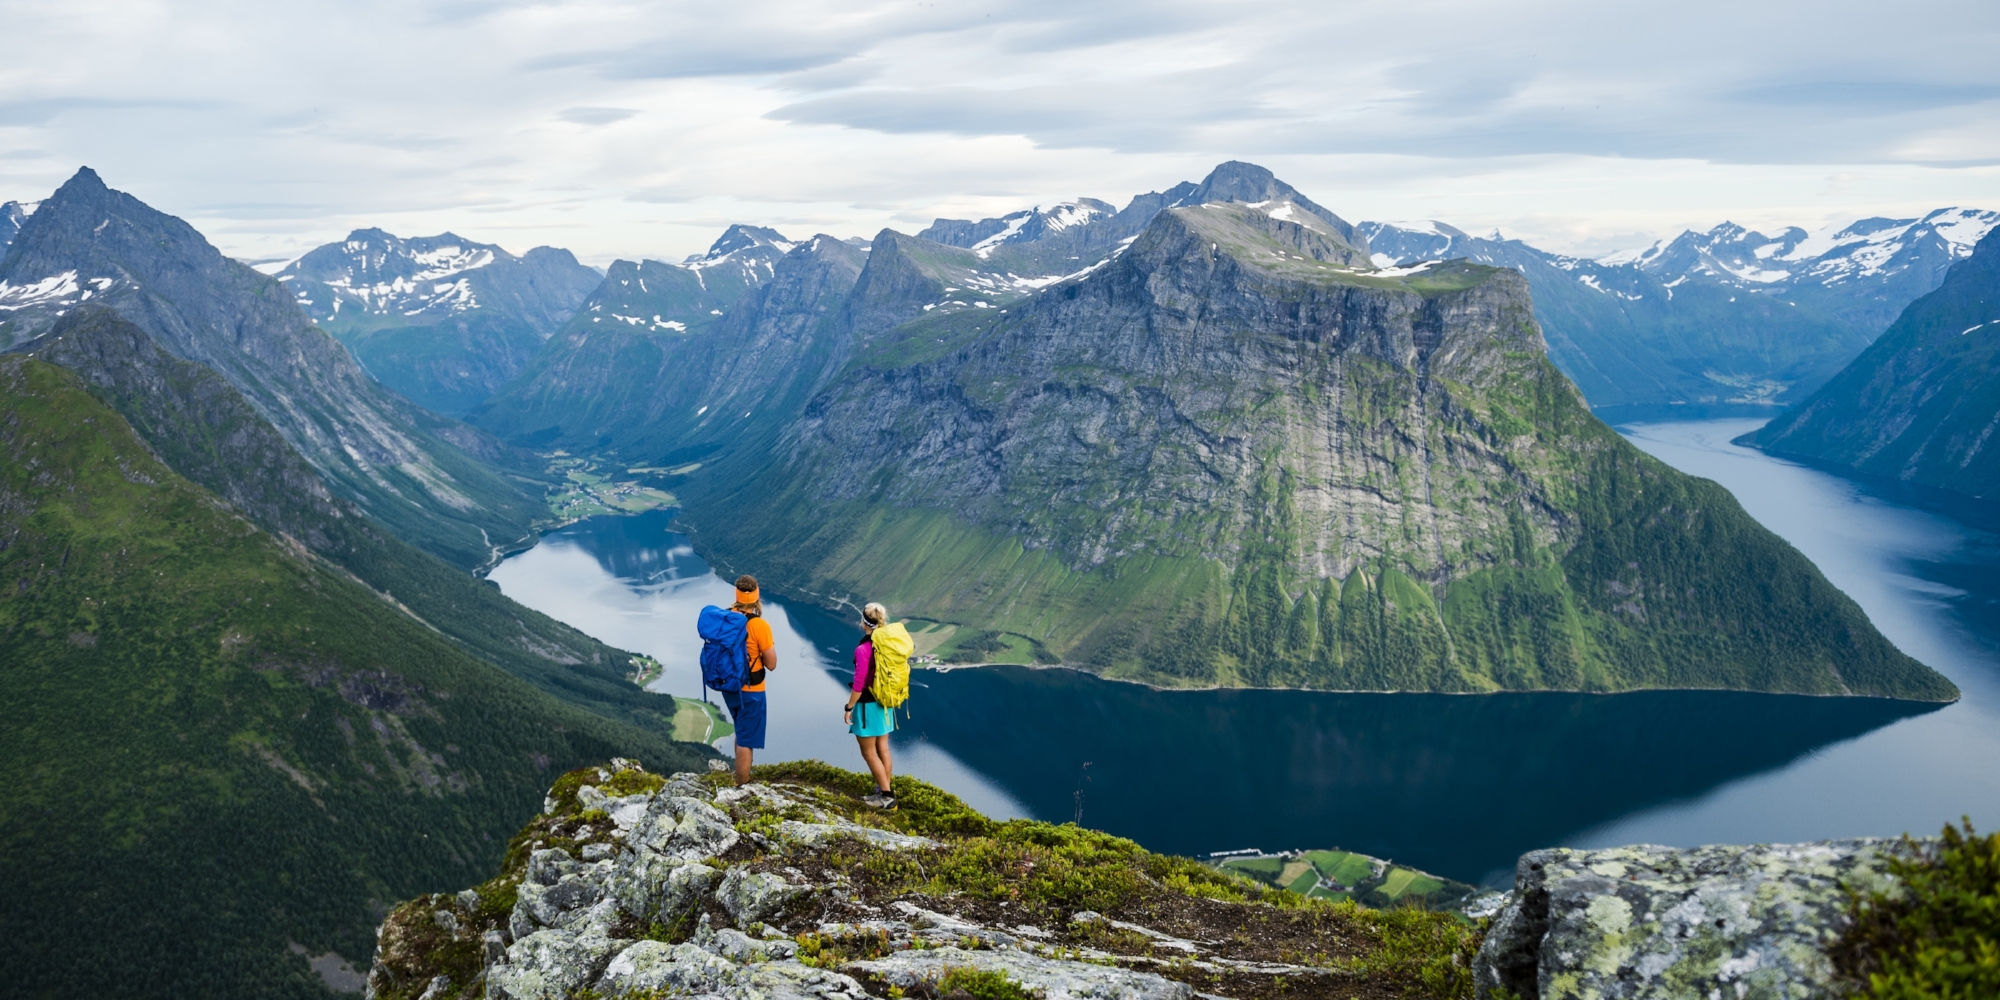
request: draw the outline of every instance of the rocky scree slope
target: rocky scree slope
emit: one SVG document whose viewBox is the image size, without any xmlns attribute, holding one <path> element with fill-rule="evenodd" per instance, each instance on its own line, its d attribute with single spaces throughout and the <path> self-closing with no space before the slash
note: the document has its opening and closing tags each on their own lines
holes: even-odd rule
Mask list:
<svg viewBox="0 0 2000 1000">
<path fill-rule="evenodd" d="M 338 566 L 393 605 L 475 655 L 561 699 L 657 732 L 670 733 L 675 709 L 671 698 L 636 689 L 624 674 L 632 654 L 608 646 L 509 599 L 493 587 L 394 537 L 352 504 L 334 494 L 270 424 L 230 384 L 204 366 L 170 356 L 142 331 L 107 309 L 85 304 L 69 311 L 48 334 L 19 348 L 22 353 L 69 369 L 83 379 L 91 392 L 126 418 L 158 458 L 177 473 L 214 493 L 260 528 Z"/>
<path fill-rule="evenodd" d="M 920 318 L 855 344 L 851 359 L 766 454 L 745 448 L 721 457 L 679 489 L 694 537 L 724 570 L 753 569 L 775 589 L 835 605 L 882 599 L 904 615 L 1012 633 L 1032 643 L 1038 657 L 1159 684 L 1457 691 L 1698 687 L 1952 699 L 1945 679 L 1898 652 L 1801 555 L 1751 520 L 1725 491 L 1647 458 L 1594 418 L 1546 356 L 1519 273 L 1461 262 L 1381 270 L 1318 215 L 1217 202 L 1162 211 L 1123 252 L 1010 307 Z"/>
<path fill-rule="evenodd" d="M 577 310 L 603 278 L 560 248 L 537 247 L 518 257 L 498 246 L 468 241 L 452 233 L 404 239 L 379 229 L 364 229 L 313 250 L 276 274 L 312 320 L 346 344 L 372 376 L 415 402 L 442 414 L 461 415 L 502 387 Z"/>
<path fill-rule="evenodd" d="M 1452 915 L 1417 910 L 1371 911 L 1263 888 L 1189 860 L 1152 854 L 1123 839 L 1066 824 L 989 820 L 933 786 L 898 777 L 896 812 L 872 811 L 857 798 L 872 787 L 867 778 L 811 761 L 757 768 L 754 784 L 731 789 L 724 774 L 650 775 L 629 759 L 565 774 L 552 788 L 541 812 L 513 841 L 500 874 L 475 888 L 420 897 L 397 907 L 382 927 L 368 994 L 373 998 L 555 998 L 682 995 L 779 998 L 943 997 L 966 985 L 977 995 L 1060 1000 L 1193 1000 L 1194 996 L 1345 998 L 1469 997 L 1474 932 Z"/>
<path fill-rule="evenodd" d="M 1831 464 L 1866 474 L 1987 498 L 2000 496 L 2000 444 L 1992 441 L 2000 417 L 2000 297 L 2000 229 L 1986 235 L 1970 258 L 1954 265 L 1939 288 L 1909 305 L 1882 337 L 1819 392 L 1742 440 L 1778 454 Z"/>
<path fill-rule="evenodd" d="M 690 767 L 713 755 L 561 703 L 471 656 L 293 542 L 268 534 L 158 461 L 129 425 L 66 369 L 15 353 L 0 359 L 0 696 L 10 708 L 0 739 L 0 926 L 7 939 L 0 974 L 15 996 L 324 997 L 326 988 L 304 957 L 364 963 L 386 903 L 430 887 L 473 880 L 501 859 L 507 836 L 534 810 L 552 774 L 616 753 L 642 753 Z"/>
<path fill-rule="evenodd" d="M 66 311 L 86 302 L 112 308 L 176 356 L 209 366 L 236 387 L 341 496 L 353 501 L 401 537 L 464 568 L 485 564 L 497 546 L 523 539 L 541 510 L 538 484 L 501 470 L 520 458 L 487 435 L 413 405 L 368 377 L 339 343 L 309 320 L 280 282 L 221 255 L 189 225 L 108 187 L 85 167 L 32 214 L 0 262 L 0 348 L 17 345 L 45 333 Z"/>
<path fill-rule="evenodd" d="M 1864 349 L 1906 304 L 1936 288 L 1948 270 L 2000 219 L 2000 212 L 1940 208 L 1917 219 L 1869 219 L 1811 234 L 1795 227 L 1771 237 L 1727 222 L 1704 233 L 1687 232 L 1639 252 L 1594 260 L 1547 252 L 1515 240 L 1475 237 L 1442 223 L 1361 223 L 1378 265 L 1462 257 L 1486 264 L 1516 268 L 1528 276 L 1552 358 L 1596 407 L 1737 405 L 1772 406 L 1802 401 Z"/>
</svg>

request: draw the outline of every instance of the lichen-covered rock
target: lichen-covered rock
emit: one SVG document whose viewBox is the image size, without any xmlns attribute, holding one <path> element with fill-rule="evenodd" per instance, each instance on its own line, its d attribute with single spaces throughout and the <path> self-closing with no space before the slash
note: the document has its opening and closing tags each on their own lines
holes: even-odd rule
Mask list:
<svg viewBox="0 0 2000 1000">
<path fill-rule="evenodd" d="M 626 837 L 629 847 L 687 861 L 697 861 L 725 854 L 741 837 L 727 815 L 710 803 L 692 797 L 676 795 L 660 795 L 652 798 L 644 814 L 633 822 Z"/>
<path fill-rule="evenodd" d="M 631 851 L 614 866 L 607 880 L 606 893 L 616 901 L 623 912 L 642 925 L 655 923 L 668 924 L 695 908 L 703 896 L 711 892 L 724 876 L 722 872 L 705 864 L 658 856 L 649 852 Z"/>
<path fill-rule="evenodd" d="M 518 940 L 507 950 L 507 960 L 488 971 L 488 996 L 494 1000 L 559 1000 L 586 986 L 596 978 L 610 956 L 621 950 L 628 943 L 596 935 L 569 934 L 556 929 L 543 929 Z"/>
<path fill-rule="evenodd" d="M 777 875 L 753 872 L 742 868 L 732 868 L 724 876 L 714 894 L 716 900 L 740 926 L 775 918 L 808 891 L 804 887 L 792 885 Z"/>
<path fill-rule="evenodd" d="M 868 973 L 906 991 L 937 982 L 948 969 L 973 967 L 982 971 L 1002 971 L 1029 990 L 1039 992 L 1048 1000 L 1192 1000 L 1195 994 L 1191 986 L 1156 975 L 1111 966 L 1046 958 L 1021 951 L 971 950 L 949 947 L 901 951 L 880 959 L 853 963 L 850 967 Z"/>
<path fill-rule="evenodd" d="M 616 996 L 639 991 L 667 991 L 692 994 L 717 993 L 736 983 L 739 970 L 732 962 L 692 944 L 670 944 L 648 940 L 635 943 L 617 955 L 606 967 L 598 988 L 605 995 Z"/>
<path fill-rule="evenodd" d="M 1788 845 L 1722 846 L 1680 849 L 1644 845 L 1593 851 L 1558 849 L 1530 852 L 1518 862 L 1514 897 L 1495 920 L 1473 966 L 1478 997 L 1487 1000 L 1503 988 L 1523 1000 L 1752 1000 L 1798 1000 L 1836 996 L 1833 970 L 1824 950 L 1843 930 L 1848 886 L 1863 891 L 1891 886 L 1884 864 L 1900 841 L 1857 839 Z"/>
<path fill-rule="evenodd" d="M 874 846 L 893 850 L 926 849 L 942 846 L 930 838 L 867 827 L 845 820 L 829 823 L 808 823 L 786 819 L 778 825 L 778 835 L 782 840 L 807 846 L 819 846 L 843 838 L 854 838 Z"/>
</svg>

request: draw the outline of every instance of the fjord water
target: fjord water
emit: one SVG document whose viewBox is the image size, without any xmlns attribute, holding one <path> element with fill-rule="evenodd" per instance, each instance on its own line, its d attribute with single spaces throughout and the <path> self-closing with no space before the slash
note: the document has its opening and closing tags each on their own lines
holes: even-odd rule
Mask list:
<svg viewBox="0 0 2000 1000">
<path fill-rule="evenodd" d="M 1902 649 L 1952 677 L 1966 697 L 1948 708 L 1882 700 L 1689 691 L 1471 696 L 1253 691 L 1158 691 L 1063 670 L 994 667 L 918 673 L 911 718 L 894 740 L 900 770 L 944 785 L 993 815 L 1081 821 L 1173 853 L 1336 846 L 1387 857 L 1462 880 L 1501 879 L 1521 851 L 1557 844 L 1761 842 L 1930 831 L 1965 812 L 1987 827 L 2000 822 L 2000 543 L 1983 530 L 1884 497 L 1864 486 L 1728 444 L 1758 421 L 1722 420 L 1625 427 L 1633 442 L 1680 469 L 1722 482 L 1761 521 L 1800 548 Z M 667 670 L 654 689 L 699 696 L 691 622 L 700 605 L 727 601 L 730 589 L 693 551 L 665 513 L 586 521 L 552 533 L 490 574 L 507 594 L 605 641 L 659 657 Z M 855 629 L 841 615 L 770 601 L 782 666 L 771 682 L 771 737 L 762 761 L 816 757 L 859 769 L 858 755 L 839 721 Z"/>
</svg>

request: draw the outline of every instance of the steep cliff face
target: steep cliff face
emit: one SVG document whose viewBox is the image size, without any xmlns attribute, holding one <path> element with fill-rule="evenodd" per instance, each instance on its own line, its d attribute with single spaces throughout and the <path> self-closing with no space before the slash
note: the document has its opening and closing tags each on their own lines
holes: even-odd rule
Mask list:
<svg viewBox="0 0 2000 1000">
<path fill-rule="evenodd" d="M 54 194 L 28 220 L 0 263 L 0 346 L 14 346 L 46 332 L 65 312 L 86 302 L 114 309 L 175 355 L 205 365 L 230 382 L 342 496 L 354 501 L 401 536 L 462 566 L 480 565 L 495 545 L 523 538 L 541 506 L 520 484 L 480 460 L 509 461 L 507 450 L 475 430 L 415 407 L 369 378 L 340 344 L 309 321 L 280 282 L 224 257 L 187 223 L 154 210 L 129 195 L 110 190 L 86 167 Z"/>
<path fill-rule="evenodd" d="M 69 311 L 50 332 L 20 349 L 35 358 L 67 368 L 130 423 L 156 456 L 177 473 L 212 492 L 265 532 L 290 540 L 349 573 L 467 651 L 567 702 L 662 733 L 671 732 L 672 699 L 635 688 L 626 678 L 629 656 L 505 597 L 497 589 L 394 537 L 354 505 L 338 496 L 237 390 L 204 366 L 168 355 L 144 332 L 107 309 L 86 305 Z"/>
<path fill-rule="evenodd" d="M 1524 280 L 1515 271 L 1460 263 L 1378 271 L 1333 222 L 1291 200 L 1265 205 L 1213 202 L 1163 211 L 1123 252 L 1008 308 L 926 316 L 856 343 L 854 359 L 813 398 L 771 456 L 741 451 L 686 484 L 687 520 L 724 566 L 755 570 L 773 586 L 831 602 L 888 601 L 901 613 L 1014 633 L 1033 642 L 1038 655 L 1154 682 L 1422 690 L 1691 686 L 1952 698 L 1949 683 L 1893 649 L 1805 559 L 1750 520 L 1724 491 L 1646 458 L 1589 415 L 1574 387 L 1548 364 Z"/>
<path fill-rule="evenodd" d="M 1991 439 L 2000 422 L 2000 280 L 2000 229 L 1983 238 L 1969 258 L 1953 266 L 1938 289 L 1910 304 L 1879 339 L 1815 395 L 1744 440 L 1773 452 L 1848 467 L 1860 472 L 1988 498 L 2000 496 L 2000 446 Z"/>
</svg>

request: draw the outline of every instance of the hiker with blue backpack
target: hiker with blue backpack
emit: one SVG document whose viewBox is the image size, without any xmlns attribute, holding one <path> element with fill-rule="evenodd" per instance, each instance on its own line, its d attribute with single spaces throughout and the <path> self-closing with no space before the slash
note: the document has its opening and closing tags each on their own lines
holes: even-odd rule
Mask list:
<svg viewBox="0 0 2000 1000">
<path fill-rule="evenodd" d="M 896 803 L 892 790 L 892 759 L 888 736 L 895 729 L 894 710 L 906 701 L 908 690 L 908 661 L 914 646 L 904 624 L 887 622 L 887 611 L 880 603 L 869 603 L 863 607 L 861 625 L 865 634 L 854 651 L 855 674 L 843 716 L 878 789 L 862 801 L 878 809 L 893 809 Z"/>
<path fill-rule="evenodd" d="M 728 611 L 712 605 L 701 609 L 696 628 L 704 643 L 700 659 L 705 686 L 720 693 L 734 725 L 735 784 L 749 783 L 754 750 L 764 747 L 766 728 L 766 675 L 778 666 L 773 632 L 762 616 L 758 581 L 747 573 L 735 581 L 735 602 Z"/>
</svg>

